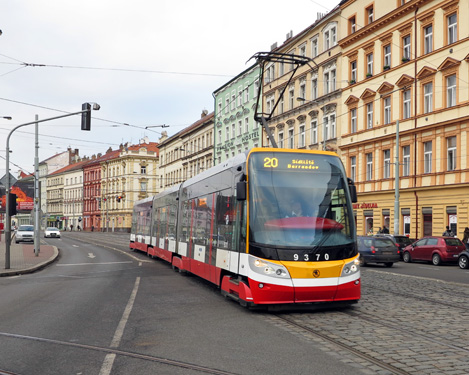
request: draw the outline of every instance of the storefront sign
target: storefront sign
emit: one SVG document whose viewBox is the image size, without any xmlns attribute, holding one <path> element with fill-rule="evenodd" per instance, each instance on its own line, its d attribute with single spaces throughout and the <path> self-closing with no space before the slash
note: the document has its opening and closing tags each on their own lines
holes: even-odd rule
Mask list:
<svg viewBox="0 0 469 375">
<path fill-rule="evenodd" d="M 354 204 L 353 205 L 353 209 L 363 209 L 378 208 L 378 204 L 376 203 L 356 203 Z"/>
</svg>

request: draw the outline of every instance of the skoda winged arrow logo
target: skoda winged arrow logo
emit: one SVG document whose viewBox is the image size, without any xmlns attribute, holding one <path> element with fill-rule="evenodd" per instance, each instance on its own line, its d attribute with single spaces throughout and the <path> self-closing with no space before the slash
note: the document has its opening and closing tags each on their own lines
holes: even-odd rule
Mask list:
<svg viewBox="0 0 469 375">
<path fill-rule="evenodd" d="M 313 275 L 316 279 L 317 278 L 320 276 L 320 271 L 316 269 L 316 270 L 313 271 Z"/>
</svg>

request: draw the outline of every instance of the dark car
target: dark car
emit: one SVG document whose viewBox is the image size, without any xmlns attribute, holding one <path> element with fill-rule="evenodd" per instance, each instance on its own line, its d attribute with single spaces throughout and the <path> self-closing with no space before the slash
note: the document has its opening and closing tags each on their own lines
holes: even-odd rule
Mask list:
<svg viewBox="0 0 469 375">
<path fill-rule="evenodd" d="M 465 250 L 459 254 L 458 257 L 458 264 L 461 269 L 465 269 L 469 268 L 469 250 Z"/>
<path fill-rule="evenodd" d="M 403 251 L 406 246 L 411 245 L 413 241 L 408 237 L 404 235 L 381 234 L 380 234 L 377 234 L 376 237 L 380 236 L 384 236 L 389 238 L 393 240 L 398 248 L 400 252 L 400 257 L 402 260 Z"/>
<path fill-rule="evenodd" d="M 403 258 L 404 262 L 410 262 L 415 260 L 432 262 L 433 265 L 439 265 L 442 263 L 457 263 L 458 261 L 459 254 L 465 250 L 466 248 L 458 238 L 438 236 L 432 236 L 430 237 L 425 237 L 406 247 L 404 250 Z"/>
<path fill-rule="evenodd" d="M 365 265 L 368 263 L 381 263 L 388 267 L 392 267 L 392 265 L 400 260 L 399 250 L 395 243 L 389 238 L 385 236 L 359 236 L 357 239 L 359 254 L 360 252 L 360 264 Z"/>
</svg>

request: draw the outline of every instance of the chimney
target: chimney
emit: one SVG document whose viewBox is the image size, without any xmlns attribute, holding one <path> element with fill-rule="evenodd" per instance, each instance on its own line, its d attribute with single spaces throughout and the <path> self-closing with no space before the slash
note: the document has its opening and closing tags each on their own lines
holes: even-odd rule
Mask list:
<svg viewBox="0 0 469 375">
<path fill-rule="evenodd" d="M 208 111 L 207 109 L 203 109 L 202 111 L 201 118 L 203 118 L 208 115 Z"/>
</svg>

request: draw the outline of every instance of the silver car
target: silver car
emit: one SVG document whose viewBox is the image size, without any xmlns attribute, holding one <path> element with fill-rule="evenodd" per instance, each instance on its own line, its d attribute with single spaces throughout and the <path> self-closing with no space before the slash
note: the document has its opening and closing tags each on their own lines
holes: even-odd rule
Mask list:
<svg viewBox="0 0 469 375">
<path fill-rule="evenodd" d="M 32 225 L 20 225 L 16 232 L 15 237 L 15 241 L 18 245 L 19 242 L 34 242 L 34 226 Z"/>
</svg>

